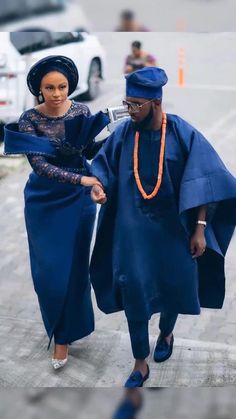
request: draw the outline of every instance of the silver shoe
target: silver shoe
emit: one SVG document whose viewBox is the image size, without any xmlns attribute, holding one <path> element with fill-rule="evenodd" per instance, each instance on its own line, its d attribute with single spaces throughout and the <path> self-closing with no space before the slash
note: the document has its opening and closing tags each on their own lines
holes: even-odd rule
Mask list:
<svg viewBox="0 0 236 419">
<path fill-rule="evenodd" d="M 68 358 L 62 359 L 58 359 L 52 358 L 51 363 L 52 361 L 52 365 L 55 371 L 56 370 L 64 367 L 68 360 Z"/>
</svg>

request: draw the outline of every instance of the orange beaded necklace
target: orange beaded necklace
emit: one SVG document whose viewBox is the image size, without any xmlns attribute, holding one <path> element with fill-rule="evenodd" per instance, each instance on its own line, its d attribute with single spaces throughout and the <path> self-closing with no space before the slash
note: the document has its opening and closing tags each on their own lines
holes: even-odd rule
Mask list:
<svg viewBox="0 0 236 419">
<path fill-rule="evenodd" d="M 162 181 L 163 172 L 164 160 L 165 142 L 166 140 L 166 132 L 167 118 L 166 113 L 163 113 L 162 118 L 162 131 L 161 142 L 160 153 L 158 171 L 157 181 L 155 186 L 154 189 L 151 194 L 146 194 L 141 182 L 138 170 L 138 151 L 139 145 L 140 133 L 137 131 L 135 135 L 134 155 L 134 174 L 137 186 L 143 198 L 149 200 L 155 197 L 157 194 L 160 188 Z"/>
</svg>

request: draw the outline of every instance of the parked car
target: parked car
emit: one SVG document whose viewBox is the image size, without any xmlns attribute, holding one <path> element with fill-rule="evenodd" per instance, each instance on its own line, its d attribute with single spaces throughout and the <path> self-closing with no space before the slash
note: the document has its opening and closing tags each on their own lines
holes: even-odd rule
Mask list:
<svg viewBox="0 0 236 419">
<path fill-rule="evenodd" d="M 76 90 L 70 97 L 74 99 L 92 100 L 96 98 L 99 93 L 100 82 L 105 76 L 105 53 L 103 48 L 98 39 L 95 35 L 84 32 L 46 32 L 14 32 L 10 33 L 6 32 L 0 33 L 0 122 L 2 125 L 12 121 L 16 121 L 24 110 L 35 105 L 35 99 L 28 90 L 26 83 L 26 75 L 30 67 L 38 60 L 48 55 L 65 55 L 73 59 L 78 68 L 80 76 L 79 82 Z"/>
<path fill-rule="evenodd" d="M 79 0 L 8 0 L 6 1 L 0 0 L 0 31 L 20 31 L 34 27 L 52 31 L 67 31 L 71 30 L 75 31 L 90 30 L 91 28 L 88 20 L 84 13 Z"/>
</svg>

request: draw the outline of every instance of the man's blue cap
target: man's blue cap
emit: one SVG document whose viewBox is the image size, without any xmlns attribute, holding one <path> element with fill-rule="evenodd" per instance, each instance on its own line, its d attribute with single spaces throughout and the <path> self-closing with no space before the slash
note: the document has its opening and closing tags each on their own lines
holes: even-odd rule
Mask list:
<svg viewBox="0 0 236 419">
<path fill-rule="evenodd" d="M 162 97 L 162 87 L 168 82 L 168 78 L 164 70 L 160 68 L 154 67 L 146 67 L 136 71 L 129 74 L 125 76 L 126 80 L 126 97 L 132 97 L 150 99 L 156 99 Z"/>
</svg>

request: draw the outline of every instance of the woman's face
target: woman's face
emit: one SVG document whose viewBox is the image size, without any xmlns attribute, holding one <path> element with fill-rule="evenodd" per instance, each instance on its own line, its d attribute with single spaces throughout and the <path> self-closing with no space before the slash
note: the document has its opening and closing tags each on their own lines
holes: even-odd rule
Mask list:
<svg viewBox="0 0 236 419">
<path fill-rule="evenodd" d="M 67 78 L 61 73 L 56 71 L 52 71 L 47 74 L 42 78 L 41 83 L 40 89 L 44 99 L 46 105 L 55 108 L 59 107 L 67 100 L 69 88 L 69 84 Z"/>
</svg>

